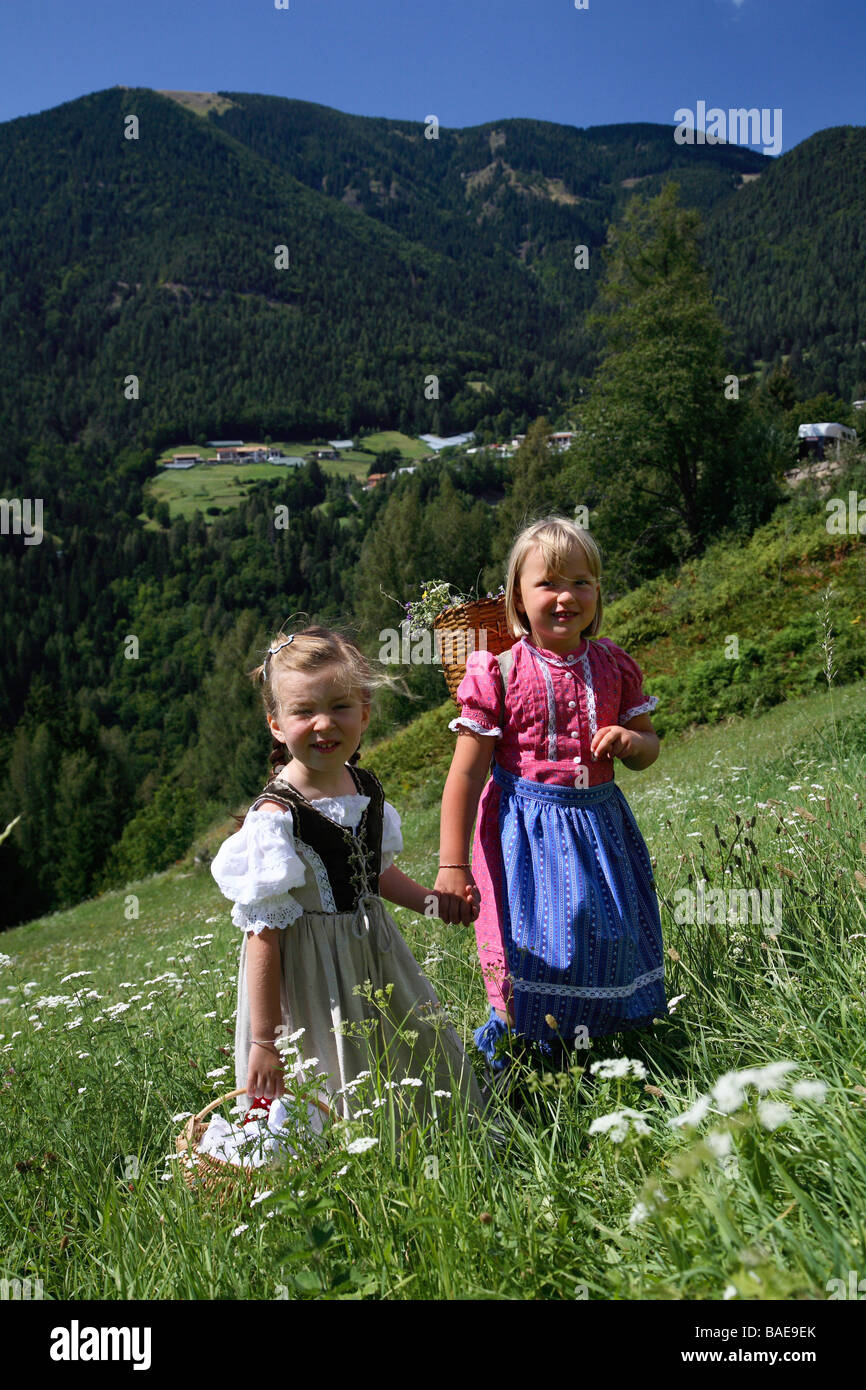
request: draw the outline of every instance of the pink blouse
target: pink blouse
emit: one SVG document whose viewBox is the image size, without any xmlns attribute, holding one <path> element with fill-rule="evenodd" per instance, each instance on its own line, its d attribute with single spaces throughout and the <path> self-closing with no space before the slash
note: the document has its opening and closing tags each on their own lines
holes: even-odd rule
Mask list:
<svg viewBox="0 0 866 1390">
<path fill-rule="evenodd" d="M 502 724 L 502 681 L 496 656 L 482 650 L 471 653 L 457 694 L 462 713 L 448 725 L 455 732 L 461 725 L 495 738 L 495 758 L 509 773 L 538 782 L 574 786 L 576 773 L 588 787 L 613 780 L 613 761 L 607 757 L 594 762 L 589 746 L 598 729 L 610 724 L 624 725 L 639 714 L 653 712 L 659 699 L 645 695 L 641 668 L 625 651 L 606 638 L 583 639 L 578 649 L 562 655 L 536 647 L 527 635 L 515 642 L 505 701 L 505 720 Z M 587 771 L 578 773 L 578 763 Z"/>
</svg>

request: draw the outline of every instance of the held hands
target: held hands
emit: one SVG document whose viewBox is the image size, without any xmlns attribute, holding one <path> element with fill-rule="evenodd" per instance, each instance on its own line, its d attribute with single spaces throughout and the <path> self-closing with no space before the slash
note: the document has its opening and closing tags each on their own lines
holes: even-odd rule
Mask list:
<svg viewBox="0 0 866 1390">
<path fill-rule="evenodd" d="M 434 915 L 447 924 L 459 924 L 468 925 L 478 917 L 480 909 L 480 892 L 469 869 L 441 869 L 436 879 L 433 894 L 437 900 Z"/>
<path fill-rule="evenodd" d="M 283 1077 L 283 1062 L 272 1048 L 253 1043 L 250 1048 L 246 1089 L 248 1094 L 253 1097 L 263 1097 L 269 1100 L 276 1099 L 284 1094 L 285 1088 Z"/>
</svg>

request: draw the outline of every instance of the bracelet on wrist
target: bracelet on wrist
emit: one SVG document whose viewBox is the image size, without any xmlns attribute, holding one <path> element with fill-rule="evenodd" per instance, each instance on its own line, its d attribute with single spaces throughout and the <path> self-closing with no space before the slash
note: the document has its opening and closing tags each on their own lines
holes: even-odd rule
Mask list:
<svg viewBox="0 0 866 1390">
<path fill-rule="evenodd" d="M 439 868 L 456 868 L 471 869 L 471 863 L 447 864 L 439 863 Z"/>
<path fill-rule="evenodd" d="M 274 1043 L 265 1041 L 252 1039 L 251 1041 L 251 1045 L 257 1045 L 272 1049 L 279 1055 L 279 1052 Z"/>
</svg>

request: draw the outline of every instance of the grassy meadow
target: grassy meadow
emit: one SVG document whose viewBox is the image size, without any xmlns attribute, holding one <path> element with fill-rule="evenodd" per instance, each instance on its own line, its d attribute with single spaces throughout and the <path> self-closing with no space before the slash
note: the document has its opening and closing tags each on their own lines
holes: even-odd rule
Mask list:
<svg viewBox="0 0 866 1390">
<path fill-rule="evenodd" d="M 394 1109 L 402 1088 L 369 1078 L 361 1117 L 307 1141 L 286 1168 L 231 1183 L 224 1203 L 187 1187 L 173 1143 L 187 1116 L 234 1087 L 233 1040 L 239 934 L 207 868 L 188 858 L 171 870 L 5 933 L 0 980 L 0 1128 L 3 1276 L 40 1281 L 44 1299 L 266 1299 L 825 1300 L 830 1279 L 866 1275 L 866 1018 L 866 836 L 861 795 L 866 764 L 866 688 L 861 681 L 779 704 L 765 713 L 665 737 L 658 762 L 640 774 L 616 768 L 653 856 L 665 938 L 669 1013 L 646 1034 L 623 1034 L 572 1053 L 567 1069 L 514 1057 L 515 1095 L 494 1097 L 480 1126 L 448 1112 L 395 1138 Z M 438 798 L 449 757 L 447 706 L 364 755 L 404 817 L 403 870 L 432 886 L 438 847 Z M 394 915 L 464 1040 L 488 1015 L 472 932 L 395 909 Z M 704 880 L 708 890 L 764 889 L 780 895 L 781 919 L 679 921 L 683 890 Z M 424 774 L 399 777 L 401 739 L 426 751 Z M 213 849 L 233 827 L 227 818 L 195 847 Z"/>
</svg>

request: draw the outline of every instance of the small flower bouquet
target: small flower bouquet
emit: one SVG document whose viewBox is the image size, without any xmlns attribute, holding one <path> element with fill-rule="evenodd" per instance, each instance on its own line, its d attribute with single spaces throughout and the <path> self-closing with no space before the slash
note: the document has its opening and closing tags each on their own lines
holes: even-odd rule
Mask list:
<svg viewBox="0 0 866 1390">
<path fill-rule="evenodd" d="M 463 677 L 469 653 L 476 650 L 488 651 L 496 655 L 508 649 L 515 640 L 508 629 L 505 612 L 504 585 L 494 594 L 478 597 L 463 595 L 445 580 L 428 580 L 420 585 L 421 598 L 403 605 L 410 633 L 421 634 L 433 628 L 443 671 L 450 694 L 457 704 L 456 692 Z"/>
<path fill-rule="evenodd" d="M 433 627 L 437 617 L 447 609 L 471 604 L 479 599 L 462 594 L 447 581 L 439 579 L 434 579 L 422 582 L 419 586 L 421 593 L 420 599 L 408 602 L 403 605 L 408 620 L 410 633 L 418 635 Z M 487 600 L 496 599 L 505 594 L 504 585 L 495 594 L 487 593 Z"/>
</svg>

